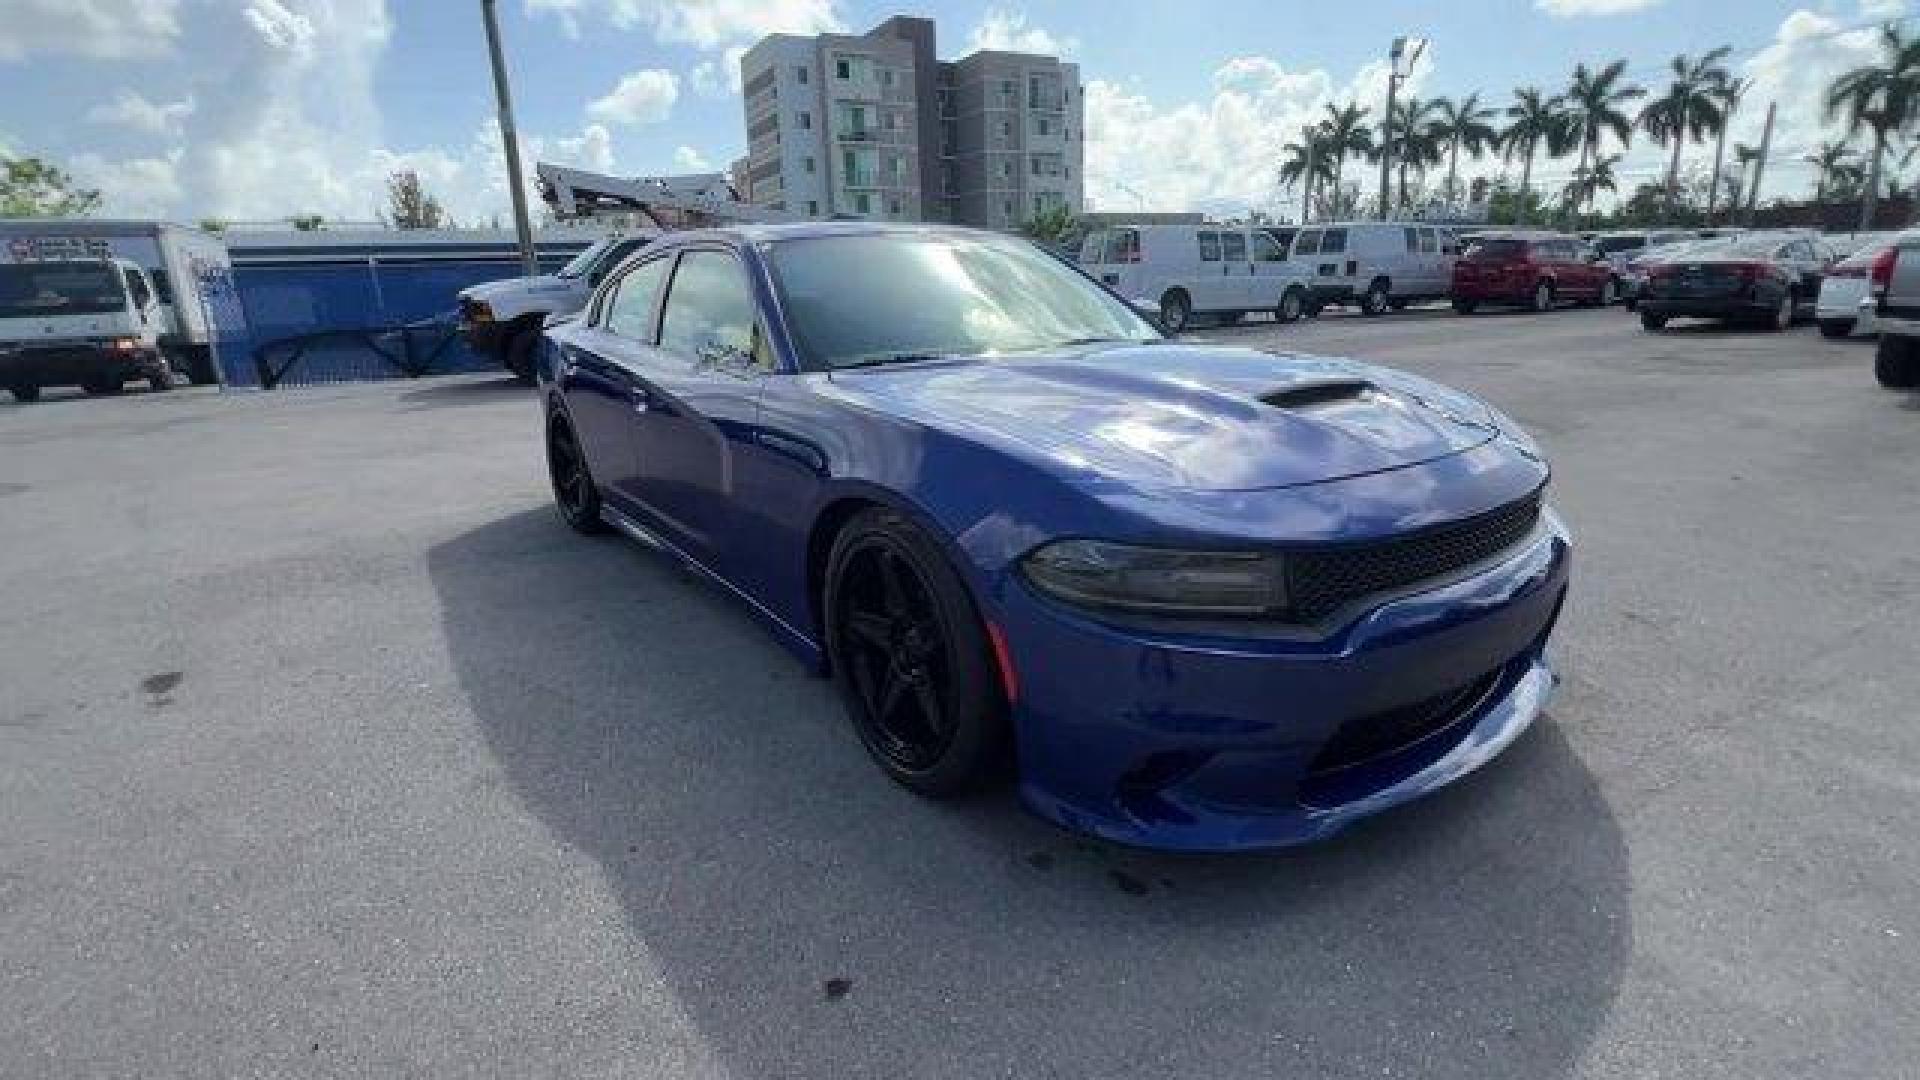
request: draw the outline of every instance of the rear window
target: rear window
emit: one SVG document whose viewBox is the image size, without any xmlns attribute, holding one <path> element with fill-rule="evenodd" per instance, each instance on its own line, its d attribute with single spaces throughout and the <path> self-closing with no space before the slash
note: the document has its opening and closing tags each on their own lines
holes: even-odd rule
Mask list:
<svg viewBox="0 0 1920 1080">
<path fill-rule="evenodd" d="M 1321 234 L 1318 230 L 1306 230 L 1297 235 L 1291 252 L 1294 256 L 1319 254 Z"/>
<path fill-rule="evenodd" d="M 1221 256 L 1220 235 L 1216 232 L 1207 231 L 1198 233 L 1200 257 L 1202 262 L 1220 262 Z"/>
<path fill-rule="evenodd" d="M 1327 230 L 1323 235 L 1320 251 L 1323 254 L 1332 254 L 1341 253 L 1346 250 L 1347 238 L 1347 230 L 1343 228 Z"/>
<path fill-rule="evenodd" d="M 1225 232 L 1220 235 L 1224 260 L 1230 262 L 1247 262 L 1247 247 L 1245 234 L 1237 232 Z"/>
<path fill-rule="evenodd" d="M 1077 262 L 1083 265 L 1096 265 L 1105 261 L 1104 254 L 1109 234 L 1101 229 L 1088 233 L 1083 239 Z"/>
<path fill-rule="evenodd" d="M 1137 262 L 1139 258 L 1139 235 L 1134 229 L 1097 230 L 1087 236 L 1083 242 L 1079 261 L 1084 265 Z"/>
<path fill-rule="evenodd" d="M 1474 261 L 1502 261 L 1523 258 L 1528 254 L 1528 246 L 1526 241 L 1512 238 L 1488 238 L 1472 240 L 1465 252 L 1465 258 Z"/>
<path fill-rule="evenodd" d="M 1594 241 L 1595 248 L 1602 254 L 1609 254 L 1642 249 L 1647 245 L 1647 239 L 1642 236 L 1601 236 Z"/>
</svg>

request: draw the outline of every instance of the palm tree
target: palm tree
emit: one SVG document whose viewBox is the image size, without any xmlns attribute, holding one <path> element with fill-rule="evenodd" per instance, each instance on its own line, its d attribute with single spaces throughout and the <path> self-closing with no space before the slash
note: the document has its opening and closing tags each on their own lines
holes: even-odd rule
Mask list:
<svg viewBox="0 0 1920 1080">
<path fill-rule="evenodd" d="M 1370 156 L 1375 151 L 1371 135 L 1364 123 L 1364 119 L 1369 110 L 1351 102 L 1338 109 L 1329 102 L 1325 107 L 1328 114 L 1322 123 L 1327 149 L 1333 156 L 1332 199 L 1334 210 L 1338 214 L 1345 161 L 1349 155 L 1364 157 Z"/>
<path fill-rule="evenodd" d="M 1439 144 L 1434 127 L 1434 118 L 1439 103 L 1435 100 L 1423 101 L 1410 96 L 1396 102 L 1390 127 L 1393 161 L 1398 175 L 1396 205 L 1404 210 L 1407 202 L 1407 173 L 1410 165 L 1422 173 L 1428 165 L 1438 162 Z"/>
<path fill-rule="evenodd" d="M 1822 142 L 1811 152 L 1800 159 L 1816 168 L 1816 181 L 1815 202 L 1824 202 L 1832 181 L 1840 168 L 1853 156 L 1849 144 L 1843 140 Z"/>
<path fill-rule="evenodd" d="M 1570 133 L 1563 98 L 1556 96 L 1544 97 L 1538 87 L 1516 87 L 1513 104 L 1505 110 L 1510 121 L 1499 136 L 1504 155 L 1509 161 L 1516 152 L 1523 158 L 1519 205 L 1525 207 L 1530 191 L 1531 171 L 1537 150 L 1544 144 L 1550 159 L 1564 154 L 1570 141 Z"/>
<path fill-rule="evenodd" d="M 1726 137 L 1734 114 L 1741 100 L 1752 85 L 1752 79 L 1730 79 L 1724 81 L 1716 90 L 1720 118 L 1715 130 L 1716 144 L 1712 180 L 1709 191 L 1707 211 L 1707 222 L 1713 224 L 1722 175 Z"/>
<path fill-rule="evenodd" d="M 1590 163 L 1584 162 L 1576 168 L 1573 176 L 1563 190 L 1563 199 L 1570 210 L 1581 205 L 1590 205 L 1598 190 L 1617 191 L 1617 180 L 1614 169 L 1623 156 L 1618 153 L 1595 156 Z"/>
<path fill-rule="evenodd" d="M 1644 95 L 1645 90 L 1637 85 L 1622 83 L 1626 65 L 1625 60 L 1617 60 L 1596 72 L 1583 63 L 1576 66 L 1566 97 L 1568 109 L 1568 133 L 1580 145 L 1580 163 L 1576 170 L 1576 175 L 1587 169 L 1590 162 L 1597 162 L 1601 137 L 1610 132 L 1624 145 L 1630 137 L 1633 122 L 1622 109 L 1627 103 Z M 1586 188 L 1589 205 L 1596 186 L 1589 183 Z"/>
<path fill-rule="evenodd" d="M 1895 23 L 1887 23 L 1880 28 L 1880 61 L 1845 72 L 1829 87 L 1825 104 L 1828 120 L 1845 115 L 1850 135 L 1866 128 L 1872 132 L 1873 138 L 1862 202 L 1860 230 L 1870 230 L 1880 184 L 1879 176 L 1889 134 L 1909 129 L 1920 116 L 1920 38 L 1908 39 Z"/>
<path fill-rule="evenodd" d="M 1481 107 L 1478 93 L 1473 93 L 1457 102 L 1442 97 L 1435 102 L 1437 118 L 1431 128 L 1434 136 L 1447 147 L 1448 172 L 1445 188 L 1447 201 L 1451 204 L 1457 200 L 1457 161 L 1460 152 L 1464 147 L 1475 160 L 1485 151 L 1499 144 L 1499 133 L 1489 122 L 1496 115 L 1493 109 Z"/>
<path fill-rule="evenodd" d="M 1719 126 L 1723 118 L 1719 102 L 1719 92 L 1731 75 L 1721 63 L 1732 49 L 1723 45 L 1692 61 L 1685 54 L 1674 56 L 1670 66 L 1672 79 L 1666 92 L 1646 105 L 1639 115 L 1638 124 L 1661 145 L 1671 144 L 1671 155 L 1666 181 L 1666 213 L 1672 214 L 1678 195 L 1680 157 L 1683 144 L 1690 139 L 1698 143 Z"/>
<path fill-rule="evenodd" d="M 1737 213 L 1742 208 L 1743 202 L 1750 210 L 1753 202 L 1749 186 L 1750 171 L 1760 162 L 1760 150 L 1755 146 L 1745 143 L 1735 142 L 1733 149 L 1733 155 L 1739 174 L 1739 187 L 1733 200 L 1730 209 Z"/>
<path fill-rule="evenodd" d="M 1328 149 L 1324 123 L 1303 128 L 1301 139 L 1283 146 L 1284 158 L 1278 175 L 1283 186 L 1290 189 L 1297 184 L 1302 187 L 1302 225 L 1311 217 L 1313 197 L 1321 183 L 1332 177 L 1332 156 Z"/>
</svg>

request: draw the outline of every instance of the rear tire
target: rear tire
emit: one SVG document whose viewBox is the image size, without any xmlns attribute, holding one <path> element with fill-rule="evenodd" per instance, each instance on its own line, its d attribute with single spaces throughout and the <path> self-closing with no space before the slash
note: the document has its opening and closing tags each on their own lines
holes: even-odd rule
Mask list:
<svg viewBox="0 0 1920 1080">
<path fill-rule="evenodd" d="M 150 389 L 154 392 L 167 392 L 174 388 L 175 384 L 174 371 L 163 362 L 160 368 L 150 373 L 147 378 Z"/>
<path fill-rule="evenodd" d="M 1452 302 L 1452 308 L 1457 314 L 1464 315 L 1472 315 L 1476 310 L 1478 305 L 1476 301 L 1460 299 L 1457 299 Z"/>
<path fill-rule="evenodd" d="M 1784 295 L 1780 303 L 1766 321 L 1763 328 L 1770 332 L 1781 333 L 1791 330 L 1797 305 L 1797 299 L 1793 290 L 1789 289 Z"/>
<path fill-rule="evenodd" d="M 1610 277 L 1602 284 L 1596 305 L 1603 308 L 1611 307 L 1617 300 L 1617 283 Z"/>
<path fill-rule="evenodd" d="M 1831 339 L 1843 339 L 1851 336 L 1855 325 L 1855 320 L 1849 319 L 1823 319 L 1818 322 L 1819 333 L 1824 337 Z"/>
<path fill-rule="evenodd" d="M 1388 312 L 1391 302 L 1386 281 L 1376 280 L 1369 285 L 1360 302 L 1360 310 L 1364 316 L 1375 317 Z"/>
<path fill-rule="evenodd" d="M 86 394 L 96 396 L 108 396 L 120 393 L 124 386 L 124 380 L 119 377 L 111 377 L 101 376 L 87 379 L 82 381 L 82 389 Z"/>
<path fill-rule="evenodd" d="M 36 385 L 24 384 L 9 387 L 10 393 L 17 402 L 30 403 L 39 400 L 42 389 Z"/>
<path fill-rule="evenodd" d="M 1639 316 L 1643 330 L 1649 333 L 1660 333 L 1666 328 L 1668 317 L 1648 312 L 1641 312 Z"/>
<path fill-rule="evenodd" d="M 1876 347 L 1874 371 L 1877 381 L 1883 387 L 1891 389 L 1912 389 L 1920 386 L 1920 345 L 1914 339 L 1882 335 Z"/>
<path fill-rule="evenodd" d="M 1554 289 L 1550 282 L 1542 281 L 1536 284 L 1531 303 L 1531 310 L 1537 313 L 1542 313 L 1552 310 L 1554 303 Z"/>
<path fill-rule="evenodd" d="M 1286 290 L 1275 310 L 1275 318 L 1277 323 L 1286 324 L 1298 321 L 1306 310 L 1303 290 L 1296 286 Z"/>
<path fill-rule="evenodd" d="M 998 774 L 1009 744 L 1005 703 L 991 646 L 969 593 L 937 544 L 912 522 L 892 510 L 875 507 L 855 515 L 836 537 L 828 562 L 824 603 L 829 660 L 850 720 L 873 761 L 896 783 L 923 796 L 941 798 L 969 791 Z"/>
</svg>

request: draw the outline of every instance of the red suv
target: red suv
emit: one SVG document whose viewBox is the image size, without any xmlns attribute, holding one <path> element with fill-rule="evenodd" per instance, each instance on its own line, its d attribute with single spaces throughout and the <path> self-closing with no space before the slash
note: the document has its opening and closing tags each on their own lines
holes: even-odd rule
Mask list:
<svg viewBox="0 0 1920 1080">
<path fill-rule="evenodd" d="M 1483 303 L 1527 306 L 1541 312 L 1567 300 L 1607 305 L 1613 303 L 1618 291 L 1609 262 L 1573 236 L 1544 232 L 1480 233 L 1467 241 L 1462 257 L 1453 265 L 1451 293 L 1454 310 L 1468 315 Z"/>
</svg>

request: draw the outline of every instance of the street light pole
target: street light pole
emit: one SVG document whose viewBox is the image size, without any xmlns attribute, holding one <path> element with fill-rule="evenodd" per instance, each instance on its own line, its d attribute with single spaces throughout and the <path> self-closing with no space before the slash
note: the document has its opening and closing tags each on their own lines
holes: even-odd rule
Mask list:
<svg viewBox="0 0 1920 1080">
<path fill-rule="evenodd" d="M 499 34 L 495 0 L 480 0 L 490 54 L 493 79 L 496 93 L 498 121 L 503 142 L 511 202 L 523 272 L 527 277 L 537 276 L 538 270 L 527 206 L 507 74 Z"/>
<path fill-rule="evenodd" d="M 1401 58 L 1406 55 L 1407 37 L 1396 37 L 1391 44 L 1389 54 L 1389 80 L 1385 115 L 1382 126 L 1383 137 L 1380 155 L 1381 162 L 1379 184 L 1379 215 L 1382 221 L 1389 218 L 1390 182 L 1394 143 L 1394 115 L 1397 97 L 1397 88 L 1402 76 L 1400 68 Z M 1413 52 L 1407 61 L 1408 75 L 1424 50 L 1426 39 L 1420 39 L 1415 43 Z"/>
</svg>

